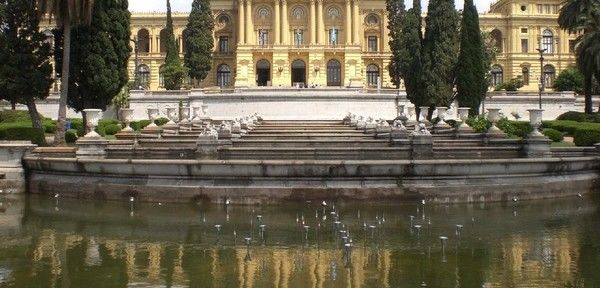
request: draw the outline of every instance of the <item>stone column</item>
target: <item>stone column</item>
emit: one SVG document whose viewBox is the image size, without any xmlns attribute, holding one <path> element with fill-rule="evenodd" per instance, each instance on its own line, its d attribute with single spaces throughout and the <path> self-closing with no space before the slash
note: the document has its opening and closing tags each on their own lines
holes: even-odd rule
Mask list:
<svg viewBox="0 0 600 288">
<path fill-rule="evenodd" d="M 274 41 L 275 44 L 280 44 L 281 42 L 280 22 L 280 0 L 274 0 L 274 32 L 275 36 Z"/>
<path fill-rule="evenodd" d="M 288 11 L 287 0 L 281 0 L 282 2 L 282 13 L 282 29 L 282 38 L 281 40 L 282 44 L 287 45 L 289 44 L 289 38 L 288 33 L 289 35 Z"/>
<path fill-rule="evenodd" d="M 380 25 L 381 33 L 381 38 L 378 44 L 379 50 L 379 51 L 384 52 L 385 48 L 386 46 L 387 48 L 388 38 L 387 40 L 388 35 L 388 31 L 386 23 L 387 23 L 387 16 L 388 18 L 387 12 L 382 14 Z M 387 74 L 389 73 L 385 73 L 383 74 Z M 387 66 L 382 66 L 385 67 Z"/>
<path fill-rule="evenodd" d="M 312 45 L 316 43 L 316 33 L 317 29 L 316 24 L 316 17 L 315 12 L 316 14 L 315 0 L 310 0 L 310 44 Z"/>
<path fill-rule="evenodd" d="M 317 30 L 317 34 L 316 32 L 317 38 L 317 43 L 321 45 L 325 43 L 323 41 L 324 25 L 323 4 L 323 0 L 317 0 L 317 20 L 318 24 L 316 28 Z"/>
<path fill-rule="evenodd" d="M 352 21 L 351 17 L 352 13 L 351 6 L 351 0 L 345 0 L 345 5 L 346 3 L 345 10 L 345 37 L 345 41 L 346 45 L 348 45 L 352 44 Z"/>
<path fill-rule="evenodd" d="M 244 4 L 243 0 L 238 0 L 238 43 L 241 44 L 245 43 L 245 29 L 244 24 L 245 20 L 244 11 Z"/>
<path fill-rule="evenodd" d="M 156 53 L 160 53 L 162 52 L 161 49 L 161 45 L 160 32 L 158 36 L 157 34 L 156 44 L 157 42 L 156 48 L 155 46 L 155 51 Z"/>
<path fill-rule="evenodd" d="M 254 34 L 252 4 L 252 0 L 246 0 L 246 10 L 245 15 L 247 20 L 246 21 L 247 26 L 246 27 L 246 43 L 251 45 L 254 44 L 255 35 Z"/>
<path fill-rule="evenodd" d="M 353 8 L 353 17 L 352 21 L 354 30 L 353 33 L 353 43 L 356 44 L 360 44 L 359 28 L 362 22 L 361 20 L 360 22 L 359 4 L 359 0 L 353 0 L 354 7 Z"/>
</svg>

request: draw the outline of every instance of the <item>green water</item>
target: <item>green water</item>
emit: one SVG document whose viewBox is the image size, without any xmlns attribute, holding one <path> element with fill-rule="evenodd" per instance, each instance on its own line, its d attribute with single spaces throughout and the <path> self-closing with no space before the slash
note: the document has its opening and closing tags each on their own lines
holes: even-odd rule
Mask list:
<svg viewBox="0 0 600 288">
<path fill-rule="evenodd" d="M 434 206 L 415 204 L 339 204 L 335 206 L 340 224 L 335 228 L 332 205 L 323 208 L 319 202 L 263 207 L 144 203 L 108 202 L 30 196 L 22 199 L 1 199 L 0 212 L 0 287 L 356 287 L 494 287 L 600 287 L 600 214 L 597 200 L 578 198 L 502 204 Z M 351 249 L 345 250 L 339 229 L 349 231 L 352 242 Z M 439 236 L 448 237 L 444 250 Z M 252 237 L 250 245 L 246 246 L 244 237 Z M 464 225 L 458 236 L 456 224 Z M 261 239 L 260 224 L 266 225 Z M 222 225 L 219 233 L 214 225 Z M 412 230 L 410 215 L 414 216 Z M 423 226 L 419 231 L 414 225 Z"/>
</svg>

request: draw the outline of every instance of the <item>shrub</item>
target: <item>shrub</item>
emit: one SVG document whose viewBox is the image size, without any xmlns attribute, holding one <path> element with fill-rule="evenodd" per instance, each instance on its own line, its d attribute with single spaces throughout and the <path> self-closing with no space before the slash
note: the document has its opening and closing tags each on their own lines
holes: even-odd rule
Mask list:
<svg viewBox="0 0 600 288">
<path fill-rule="evenodd" d="M 83 124 L 83 119 L 79 118 L 71 118 L 66 120 L 71 123 L 71 129 L 73 129 L 77 130 L 77 136 L 81 137 L 81 136 L 85 135 L 85 128 Z"/>
<path fill-rule="evenodd" d="M 466 121 L 466 123 L 478 133 L 483 133 L 487 131 L 491 126 L 492 125 L 490 121 L 488 120 L 487 119 L 485 115 L 480 115 L 473 117 L 469 117 Z"/>
<path fill-rule="evenodd" d="M 154 121 L 156 125 L 161 126 L 162 126 L 168 122 L 169 122 L 169 119 L 164 117 L 160 117 L 162 118 L 155 119 Z"/>
<path fill-rule="evenodd" d="M 4 125 L 0 126 L 0 139 L 5 140 L 28 140 L 35 144 L 40 145 L 45 145 L 45 134 L 43 129 L 33 128 L 30 123 L 14 123 L 14 125 Z"/>
<path fill-rule="evenodd" d="M 499 91 L 503 90 L 508 91 L 518 91 L 522 86 L 523 88 L 524 83 L 521 76 L 517 77 L 509 80 L 509 81 L 501 83 L 495 87 L 495 91 Z"/>
<path fill-rule="evenodd" d="M 574 137 L 574 141 L 575 145 L 580 146 L 591 146 L 597 143 L 600 143 L 600 129 L 589 129 L 583 128 L 585 129 L 579 129 L 575 132 Z"/>
<path fill-rule="evenodd" d="M 554 142 L 562 142 L 564 138 L 563 132 L 550 128 L 547 128 L 543 130 L 543 134 Z"/>
<path fill-rule="evenodd" d="M 114 135 L 118 133 L 122 128 L 120 124 L 107 124 L 109 125 L 105 125 L 104 128 L 105 135 Z"/>
<path fill-rule="evenodd" d="M 600 113 L 587 114 L 585 113 L 573 111 L 569 111 L 564 113 L 557 117 L 557 120 L 567 120 L 581 122 L 591 122 L 600 123 Z"/>
<path fill-rule="evenodd" d="M 600 130 L 600 123 L 579 122 L 566 120 L 556 120 L 552 121 L 543 121 L 543 128 L 551 128 L 568 134 L 569 135 L 574 135 L 577 130 L 582 129 Z"/>
<path fill-rule="evenodd" d="M 141 120 L 139 121 L 133 121 L 130 123 L 130 127 L 136 131 L 139 131 L 143 129 L 149 125 L 150 125 L 151 121 L 149 120 Z"/>
<path fill-rule="evenodd" d="M 75 143 L 78 138 L 77 133 L 79 132 L 75 129 L 70 129 L 65 132 L 65 141 L 68 143 Z"/>
<path fill-rule="evenodd" d="M 514 137 L 519 137 L 523 138 L 532 131 L 532 127 L 530 126 L 529 122 L 525 121 L 511 121 L 504 117 L 497 122 L 497 127 L 509 136 Z"/>
<path fill-rule="evenodd" d="M 31 119 L 27 110 L 3 110 L 5 111 L 0 111 L 0 122 L 3 123 L 27 122 L 31 122 Z M 45 119 L 44 115 L 39 114 L 40 119 Z"/>
<path fill-rule="evenodd" d="M 44 128 L 45 133 L 51 134 L 55 133 L 56 129 L 56 121 L 52 120 L 43 120 L 42 124 Z"/>
</svg>

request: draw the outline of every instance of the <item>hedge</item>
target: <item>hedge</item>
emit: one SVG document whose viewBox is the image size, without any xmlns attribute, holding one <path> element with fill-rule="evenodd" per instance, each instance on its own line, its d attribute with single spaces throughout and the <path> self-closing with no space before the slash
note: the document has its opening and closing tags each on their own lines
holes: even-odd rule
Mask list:
<svg viewBox="0 0 600 288">
<path fill-rule="evenodd" d="M 596 113 L 588 114 L 581 112 L 570 111 L 565 113 L 564 113 L 557 117 L 557 120 L 566 120 L 580 122 L 587 122 L 600 123 L 600 113 Z"/>
<path fill-rule="evenodd" d="M 114 135 L 116 134 L 122 129 L 121 124 L 109 124 L 104 126 L 104 130 L 106 135 Z"/>
<path fill-rule="evenodd" d="M 0 111 L 0 123 L 6 123 L 27 122 L 31 122 L 31 119 L 27 110 L 3 110 L 5 111 Z M 46 118 L 42 115 L 38 113 L 38 114 L 41 120 L 45 119 Z"/>
<path fill-rule="evenodd" d="M 155 119 L 154 121 L 156 125 L 161 126 L 162 126 L 168 122 L 169 122 L 169 119 L 164 117 L 160 117 L 162 118 Z"/>
<path fill-rule="evenodd" d="M 70 129 L 65 132 L 65 141 L 68 143 L 75 143 L 78 138 L 77 133 L 79 132 L 75 129 Z"/>
<path fill-rule="evenodd" d="M 136 131 L 139 131 L 143 129 L 149 125 L 150 125 L 151 121 L 149 120 L 140 120 L 138 121 L 133 121 L 130 123 L 130 127 Z"/>
<path fill-rule="evenodd" d="M 562 142 L 564 138 L 563 132 L 550 128 L 547 128 L 543 130 L 543 134 L 554 142 Z"/>
<path fill-rule="evenodd" d="M 497 123 L 497 127 L 500 129 L 510 137 L 518 137 L 523 138 L 527 136 L 533 129 L 528 121 L 512 121 L 505 118 L 501 118 Z"/>
<path fill-rule="evenodd" d="M 581 129 L 600 130 L 600 123 L 579 122 L 566 120 L 556 120 L 552 121 L 543 121 L 543 128 L 551 128 L 563 132 L 567 133 L 569 135 L 574 135 L 577 130 Z"/>
<path fill-rule="evenodd" d="M 600 129 L 579 129 L 575 132 L 574 137 L 574 141 L 575 145 L 580 146 L 592 146 L 595 144 L 600 143 Z"/>
<path fill-rule="evenodd" d="M 8 123 L 0 125 L 0 140 L 28 140 L 35 144 L 40 146 L 45 145 L 45 134 L 43 129 L 35 128 L 31 127 L 31 123 L 22 122 L 20 123 Z"/>
</svg>

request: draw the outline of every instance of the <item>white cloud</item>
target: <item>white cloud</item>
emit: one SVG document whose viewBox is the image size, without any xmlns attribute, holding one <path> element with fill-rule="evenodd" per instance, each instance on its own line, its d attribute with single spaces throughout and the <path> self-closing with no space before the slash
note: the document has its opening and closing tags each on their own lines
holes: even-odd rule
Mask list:
<svg viewBox="0 0 600 288">
<path fill-rule="evenodd" d="M 129 6 L 131 11 L 136 12 L 141 12 L 166 11 L 166 0 L 129 0 Z M 190 11 L 191 7 L 192 0 L 171 0 L 172 11 L 185 12 Z M 480 13 L 489 11 L 489 4 L 495 0 L 474 0 L 478 10 Z M 455 0 L 457 9 L 462 9 L 464 0 Z M 428 0 L 421 0 L 423 9 L 426 10 L 428 2 Z M 407 7 L 412 7 L 412 0 L 405 0 Z"/>
</svg>

